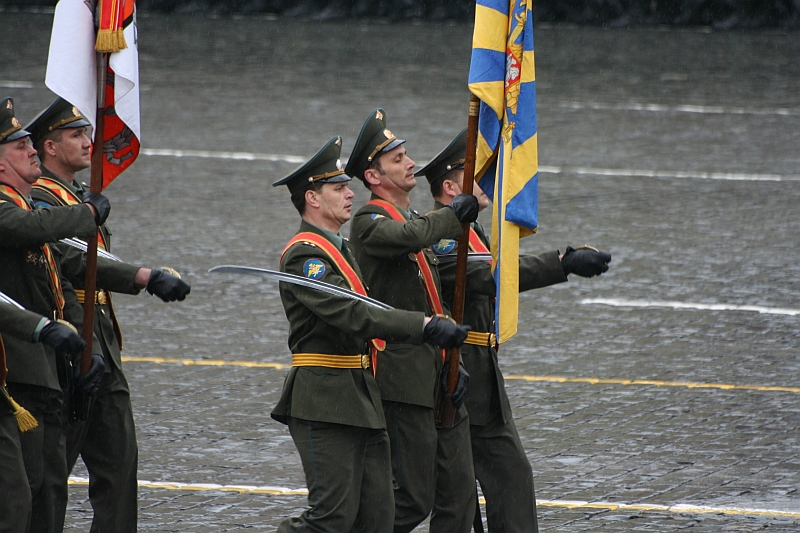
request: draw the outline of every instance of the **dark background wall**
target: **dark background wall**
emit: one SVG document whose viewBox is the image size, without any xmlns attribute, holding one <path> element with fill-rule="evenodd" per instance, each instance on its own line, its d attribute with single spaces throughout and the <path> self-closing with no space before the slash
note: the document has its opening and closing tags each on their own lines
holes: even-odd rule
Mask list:
<svg viewBox="0 0 800 533">
<path fill-rule="evenodd" d="M 622 27 L 634 25 L 708 25 L 718 29 L 772 27 L 796 29 L 800 26 L 800 0 L 535 0 L 535 14 L 539 22 L 555 22 Z M 287 17 L 326 20 L 377 17 L 398 21 L 419 18 L 435 20 L 469 20 L 473 14 L 474 2 L 470 0 L 138 0 L 139 9 L 166 12 L 269 13 Z M 0 5 L 13 6 L 53 6 L 54 0 L 0 0 Z"/>
</svg>

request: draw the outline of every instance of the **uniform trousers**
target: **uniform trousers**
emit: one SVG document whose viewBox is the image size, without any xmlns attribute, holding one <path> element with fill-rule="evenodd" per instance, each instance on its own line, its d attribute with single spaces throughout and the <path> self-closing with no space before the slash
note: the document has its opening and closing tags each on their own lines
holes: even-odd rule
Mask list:
<svg viewBox="0 0 800 533">
<path fill-rule="evenodd" d="M 0 393 L 0 437 L 0 533 L 25 533 L 28 527 L 31 505 L 31 494 L 22 454 L 19 428 L 10 406 Z"/>
<path fill-rule="evenodd" d="M 532 470 L 521 442 L 513 418 L 504 424 L 501 416 L 496 416 L 485 426 L 470 425 L 474 469 L 486 501 L 487 526 L 490 533 L 538 533 L 538 526 Z"/>
<path fill-rule="evenodd" d="M 130 395 L 127 382 L 121 370 L 112 364 L 111 373 L 106 373 L 101 389 L 92 403 L 87 421 L 68 425 L 66 450 L 68 468 L 71 473 L 80 455 L 87 468 L 89 475 L 89 498 L 94 512 L 90 533 L 134 533 L 137 529 L 138 504 L 137 500 L 138 486 L 137 482 L 138 452 Z"/>
<path fill-rule="evenodd" d="M 473 468 L 473 458 L 471 449 L 469 420 L 463 405 L 457 414 L 453 428 L 437 428 L 438 438 L 436 460 L 437 471 L 436 478 L 436 495 L 430 525 L 430 533 L 469 533 L 472 528 L 476 507 L 476 497 L 475 474 Z"/>
<path fill-rule="evenodd" d="M 8 389 L 10 395 L 36 418 L 39 426 L 19 435 L 25 469 L 30 489 L 31 497 L 30 533 L 59 533 L 63 530 L 64 515 L 58 502 L 67 500 L 66 439 L 64 429 L 63 410 L 63 394 L 59 391 L 36 386 L 10 383 Z"/>
<path fill-rule="evenodd" d="M 399 402 L 383 401 L 383 407 L 392 448 L 392 464 L 395 487 L 395 533 L 406 533 L 411 531 L 433 512 L 430 524 L 431 532 L 451 533 L 468 532 L 471 528 L 475 510 L 475 479 L 470 450 L 469 425 L 464 406 L 456 414 L 456 422 L 453 428 L 436 428 L 433 409 Z"/>
<path fill-rule="evenodd" d="M 278 528 L 279 533 L 296 531 L 311 532 L 361 532 L 390 533 L 392 529 L 394 510 L 390 461 L 389 439 L 384 429 L 372 429 L 332 423 L 310 421 L 296 418 L 289 418 L 287 424 L 302 461 L 309 493 L 308 500 L 310 508 L 300 515 L 283 521 Z"/>
</svg>

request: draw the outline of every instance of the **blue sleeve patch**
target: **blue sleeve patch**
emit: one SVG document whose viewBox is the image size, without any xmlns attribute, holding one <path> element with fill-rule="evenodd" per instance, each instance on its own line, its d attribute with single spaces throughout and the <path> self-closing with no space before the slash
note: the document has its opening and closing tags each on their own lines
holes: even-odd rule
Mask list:
<svg viewBox="0 0 800 533">
<path fill-rule="evenodd" d="M 325 273 L 326 269 L 324 264 L 321 260 L 317 259 L 308 259 L 303 266 L 303 274 L 307 277 L 313 279 L 318 279 L 322 278 Z"/>
<path fill-rule="evenodd" d="M 41 200 L 35 202 L 34 207 L 35 209 L 39 209 L 52 207 L 53 206 L 49 203 Z"/>
<path fill-rule="evenodd" d="M 371 215 L 371 219 L 374 220 L 378 219 L 379 218 L 385 218 L 384 215 L 377 213 L 372 213 Z"/>
<path fill-rule="evenodd" d="M 439 241 L 439 242 L 432 246 L 432 250 L 437 254 L 442 255 L 451 253 L 455 249 L 457 242 L 452 239 L 443 239 Z"/>
</svg>

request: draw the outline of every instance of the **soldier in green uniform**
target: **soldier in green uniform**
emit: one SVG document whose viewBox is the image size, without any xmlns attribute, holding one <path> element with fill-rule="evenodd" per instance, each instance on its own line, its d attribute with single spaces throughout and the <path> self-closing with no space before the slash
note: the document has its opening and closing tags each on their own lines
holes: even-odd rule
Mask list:
<svg viewBox="0 0 800 533">
<path fill-rule="evenodd" d="M 377 380 L 380 388 L 391 444 L 396 509 L 394 532 L 410 532 L 432 512 L 430 531 L 452 533 L 469 531 L 475 511 L 475 484 L 470 447 L 468 417 L 462 404 L 468 376 L 462 367 L 454 400 L 458 409 L 454 427 L 436 429 L 434 410 L 435 395 L 441 381 L 437 378 L 443 363 L 442 350 L 431 342 L 418 347 L 404 343 L 390 343 L 378 358 Z M 462 232 L 461 223 L 475 221 L 478 209 L 477 200 L 471 195 L 462 195 L 454 199 L 450 207 L 422 216 L 410 209 L 409 194 L 416 184 L 413 169 L 415 164 L 408 156 L 402 141 L 386 128 L 386 113 L 380 108 L 371 114 L 364 125 L 346 167 L 347 174 L 360 180 L 372 191 L 371 201 L 356 212 L 351 225 L 351 241 L 371 296 L 400 309 L 433 313 L 447 312 L 441 301 L 436 258 L 429 247 L 444 238 L 458 238 Z"/>
<path fill-rule="evenodd" d="M 32 185 L 41 174 L 29 136 L 15 117 L 13 100 L 0 101 L 0 236 L 0 290 L 28 309 L 49 318 L 62 319 L 65 311 L 64 282 L 61 276 L 58 251 L 50 248 L 49 243 L 65 237 L 89 238 L 105 220 L 110 210 L 109 202 L 102 194 L 86 194 L 83 204 L 44 210 L 34 210 L 29 196 Z M 59 377 L 59 367 L 65 367 L 60 355 L 49 346 L 8 338 L 6 344 L 8 373 L 7 380 L 9 394 L 36 418 L 39 427 L 23 434 L 20 438 L 25 467 L 31 491 L 31 532 L 61 531 L 63 516 L 58 516 L 57 503 L 67 497 L 67 468 L 62 413 L 63 394 Z M 94 357 L 90 371 L 78 382 L 90 394 L 97 386 L 95 379 L 102 376 L 103 362 L 99 355 Z"/>
<path fill-rule="evenodd" d="M 378 387 L 373 376 L 374 360 L 370 352 L 383 347 L 383 340 L 410 345 L 434 342 L 447 347 L 460 346 L 467 334 L 467 328 L 418 311 L 386 310 L 352 299 L 293 284 L 281 283 L 280 293 L 290 328 L 289 344 L 292 354 L 293 367 L 286 378 L 281 397 L 271 416 L 288 426 L 303 463 L 311 508 L 298 517 L 285 520 L 279 527 L 280 532 L 307 530 L 321 532 L 390 532 L 393 526 L 394 506 L 389 442 Z M 360 271 L 348 242 L 339 233 L 340 228 L 351 216 L 352 193 L 340 162 L 341 138 L 336 137 L 306 163 L 273 185 L 286 185 L 302 218 L 298 234 L 288 243 L 281 258 L 281 271 L 366 294 Z M 388 359 L 381 357 L 379 365 Z"/>
<path fill-rule="evenodd" d="M 470 375 L 470 394 L 465 403 L 469 414 L 474 470 L 486 500 L 487 523 L 490 532 L 521 533 L 538 531 L 532 471 L 515 426 L 498 361 L 493 336 L 495 312 L 495 287 L 490 264 L 486 262 L 468 262 L 464 321 L 474 326 L 470 337 L 481 335 L 487 340 L 482 345 L 466 343 L 461 350 L 463 362 Z M 519 267 L 519 289 L 524 291 L 565 282 L 569 273 L 590 277 L 606 272 L 612 256 L 591 249 L 577 250 L 568 247 L 563 258 L 557 250 L 534 256 L 521 256 Z M 428 179 L 437 210 L 444 208 L 462 192 L 467 131 L 463 130 L 454 141 L 415 175 Z M 455 280 L 455 262 L 440 257 L 440 270 L 444 299 L 452 302 Z M 489 242 L 481 225 L 477 221 L 471 224 L 470 252 L 485 252 L 489 250 Z M 446 238 L 433 247 L 434 251 L 451 259 L 458 249 L 456 241 Z M 482 210 L 490 205 L 490 200 L 475 183 L 474 193 Z"/>
<path fill-rule="evenodd" d="M 137 474 L 138 452 L 129 386 L 122 369 L 121 355 L 122 337 L 112 304 L 110 291 L 136 295 L 142 288 L 166 301 L 183 300 L 190 291 L 189 285 L 164 269 L 143 268 L 126 263 L 100 260 L 99 264 L 94 313 L 94 332 L 105 361 L 105 374 L 102 386 L 90 409 L 88 421 L 71 424 L 67 430 L 67 461 L 70 472 L 81 455 L 89 473 L 89 497 L 94 513 L 91 529 L 92 533 L 110 533 L 135 532 L 137 527 Z M 36 207 L 72 205 L 81 202 L 85 189 L 75 178 L 76 173 L 90 167 L 92 144 L 86 133 L 89 122 L 77 108 L 61 97 L 25 126 L 41 160 L 42 175 L 33 187 L 32 194 Z M 63 273 L 75 289 L 80 303 L 84 302 L 85 264 L 81 251 L 64 245 L 58 245 L 62 254 L 70 259 L 63 264 L 73 266 L 63 269 Z M 98 247 L 111 252 L 111 233 L 105 223 L 98 234 Z M 83 318 L 82 311 L 70 321 L 81 325 Z M 65 513 L 67 500 L 60 503 Z"/>
<path fill-rule="evenodd" d="M 31 495 L 23 458 L 20 436 L 20 431 L 34 429 L 29 427 L 22 428 L 17 420 L 24 412 L 5 391 L 5 376 L 6 362 L 3 337 L 0 337 L 0 386 L 4 390 L 0 395 L 0 471 L 2 475 L 0 486 L 0 531 L 11 533 L 23 533 L 27 531 L 30 513 Z M 53 348 L 56 352 L 70 355 L 79 353 L 83 350 L 84 342 L 73 330 L 62 324 L 27 310 L 18 308 L 8 303 L 0 303 L 0 334 L 30 343 L 41 342 Z"/>
</svg>

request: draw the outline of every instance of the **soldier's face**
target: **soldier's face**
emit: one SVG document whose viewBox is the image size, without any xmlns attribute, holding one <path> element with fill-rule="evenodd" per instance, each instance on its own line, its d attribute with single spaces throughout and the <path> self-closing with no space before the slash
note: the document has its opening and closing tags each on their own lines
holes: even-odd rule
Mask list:
<svg viewBox="0 0 800 533">
<path fill-rule="evenodd" d="M 60 141 L 53 141 L 53 146 L 55 154 L 55 158 L 61 166 L 68 168 L 75 172 L 83 170 L 90 167 L 91 163 L 91 157 L 92 143 L 86 133 L 86 127 L 64 129 Z"/>
<path fill-rule="evenodd" d="M 29 184 L 34 184 L 41 175 L 41 171 L 36 157 L 37 151 L 31 146 L 28 136 L 20 139 L 6 143 L 0 149 L 0 169 L 6 176 L 12 180 L 21 180 Z"/>
<path fill-rule="evenodd" d="M 382 172 L 379 178 L 384 186 L 388 188 L 394 188 L 409 192 L 415 187 L 417 182 L 413 170 L 416 164 L 407 154 L 405 148 L 401 145 L 386 153 L 381 155 L 379 161 Z"/>
<path fill-rule="evenodd" d="M 480 187 L 477 182 L 473 182 L 473 194 L 478 200 L 480 212 L 491 205 L 491 201 L 487 195 L 483 191 Z M 463 169 L 459 169 L 457 176 L 457 180 L 454 182 L 457 186 L 457 190 L 459 194 L 463 191 L 463 179 L 464 173 Z"/>
<path fill-rule="evenodd" d="M 340 182 L 336 183 L 324 183 L 318 193 L 318 198 L 320 213 L 324 218 L 341 226 L 351 218 L 352 201 L 354 194 L 349 187 L 347 182 Z"/>
</svg>

